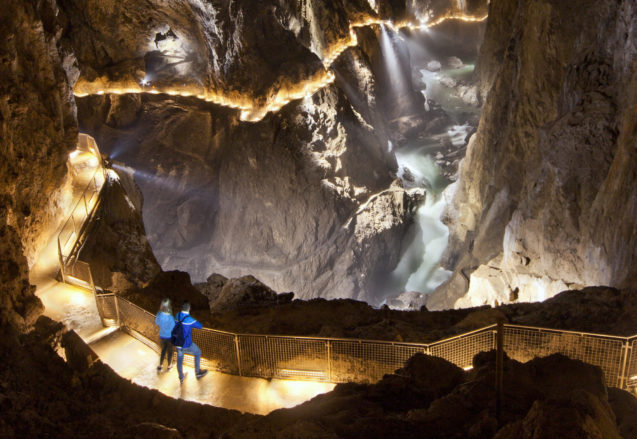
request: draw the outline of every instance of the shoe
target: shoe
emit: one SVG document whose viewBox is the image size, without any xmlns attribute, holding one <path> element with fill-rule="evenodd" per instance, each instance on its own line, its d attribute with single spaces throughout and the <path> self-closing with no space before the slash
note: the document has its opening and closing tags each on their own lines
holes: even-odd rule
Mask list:
<svg viewBox="0 0 637 439">
<path fill-rule="evenodd" d="M 173 365 L 171 364 L 170 363 L 167 367 L 167 371 L 170 371 L 172 369 Z"/>
<path fill-rule="evenodd" d="M 160 372 L 162 371 L 162 366 L 161 365 L 157 367 L 157 371 Z"/>
<path fill-rule="evenodd" d="M 208 372 L 208 370 L 202 369 L 204 370 L 200 370 L 196 375 L 196 378 L 199 379 L 205 376 Z"/>
</svg>

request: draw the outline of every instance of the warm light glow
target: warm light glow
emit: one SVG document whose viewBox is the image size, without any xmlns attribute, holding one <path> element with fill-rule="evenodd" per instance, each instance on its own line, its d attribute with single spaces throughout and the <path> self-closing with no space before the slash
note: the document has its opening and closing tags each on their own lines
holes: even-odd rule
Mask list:
<svg viewBox="0 0 637 439">
<path fill-rule="evenodd" d="M 184 364 L 184 370 L 187 374 L 184 383 L 180 385 L 175 366 L 171 371 L 158 373 L 156 369 L 159 358 L 158 354 L 144 344 L 118 330 L 110 336 L 102 338 L 91 345 L 102 361 L 109 366 L 119 375 L 143 386 L 156 389 L 168 396 L 256 414 L 266 414 L 276 409 L 296 406 L 318 395 L 332 390 L 336 384 L 316 382 L 242 377 L 215 372 L 212 365 L 202 359 L 202 367 L 207 367 L 210 371 L 207 376 L 200 380 L 195 379 L 192 365 Z"/>
<path fill-rule="evenodd" d="M 300 378 L 311 379 L 326 380 L 327 376 L 325 372 L 321 371 L 302 370 L 288 369 L 280 369 L 278 372 L 278 376 L 282 378 L 291 378 L 296 377 Z"/>
<path fill-rule="evenodd" d="M 280 87 L 275 95 L 267 98 L 264 103 L 256 102 L 250 97 L 237 92 L 212 91 L 200 86 L 191 85 L 164 87 L 145 89 L 150 83 L 146 76 L 139 84 L 134 83 L 126 84 L 116 83 L 99 79 L 93 82 L 80 79 L 74 89 L 74 96 L 83 97 L 93 94 L 101 95 L 108 94 L 138 94 L 142 93 L 159 94 L 163 93 L 172 96 L 192 97 L 219 105 L 240 110 L 240 117 L 241 121 L 256 122 L 261 120 L 270 112 L 275 112 L 291 101 L 310 96 L 333 82 L 335 78 L 333 72 L 326 70 L 321 70 L 312 77 L 295 84 L 290 84 L 286 87 Z M 322 58 L 323 64 L 326 69 L 330 68 L 333 63 L 345 50 L 358 44 L 355 29 L 361 27 L 383 24 L 395 31 L 404 28 L 415 30 L 426 30 L 447 20 L 460 20 L 468 22 L 477 22 L 485 20 L 488 16 L 476 17 L 463 14 L 449 14 L 430 22 L 413 23 L 409 22 L 394 23 L 390 20 L 382 20 L 372 17 L 350 24 L 350 31 L 347 37 L 336 42 L 323 51 Z"/>
</svg>

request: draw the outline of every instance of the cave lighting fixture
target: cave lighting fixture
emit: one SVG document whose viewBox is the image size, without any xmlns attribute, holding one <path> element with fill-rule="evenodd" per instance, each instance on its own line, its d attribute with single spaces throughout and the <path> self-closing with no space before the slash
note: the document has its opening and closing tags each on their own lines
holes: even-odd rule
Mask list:
<svg viewBox="0 0 637 439">
<path fill-rule="evenodd" d="M 172 96 L 192 97 L 222 106 L 240 110 L 240 121 L 257 122 L 261 120 L 270 112 L 276 112 L 285 105 L 294 100 L 309 97 L 335 81 L 334 73 L 328 70 L 336 59 L 346 50 L 358 44 L 355 29 L 375 25 L 384 25 L 395 31 L 406 29 L 423 31 L 449 20 L 459 20 L 467 22 L 480 22 L 486 19 L 487 15 L 478 17 L 462 14 L 448 14 L 431 21 L 415 23 L 405 21 L 396 23 L 391 20 L 383 20 L 372 18 L 350 24 L 350 29 L 348 37 L 336 42 L 323 52 L 322 57 L 324 68 L 310 78 L 288 86 L 279 88 L 276 94 L 270 96 L 263 102 L 259 102 L 249 96 L 236 92 L 212 91 L 200 85 L 185 85 L 181 87 L 152 85 L 148 77 L 144 77 L 139 83 L 133 82 L 128 83 L 105 81 L 100 78 L 92 82 L 80 79 L 74 89 L 74 96 L 79 97 L 98 95 L 113 94 L 117 95 L 146 93 L 151 94 L 165 94 Z"/>
</svg>

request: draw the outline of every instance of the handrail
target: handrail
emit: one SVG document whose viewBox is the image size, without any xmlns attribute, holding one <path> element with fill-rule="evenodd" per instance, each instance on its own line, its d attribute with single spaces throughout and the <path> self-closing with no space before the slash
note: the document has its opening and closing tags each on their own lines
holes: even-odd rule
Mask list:
<svg viewBox="0 0 637 439">
<path fill-rule="evenodd" d="M 80 133 L 78 137 L 78 146 L 77 150 L 81 150 L 85 149 L 93 154 L 98 161 L 98 165 L 81 192 L 77 201 L 74 205 L 69 216 L 60 229 L 57 237 L 58 257 L 60 265 L 61 274 L 63 282 L 68 283 L 70 277 L 78 278 L 75 276 L 70 276 L 67 272 L 67 268 L 71 263 L 74 265 L 80 261 L 76 260 L 84 243 L 83 239 L 88 230 L 91 220 L 101 201 L 100 194 L 104 184 L 100 188 L 97 178 L 100 172 L 103 176 L 105 184 L 106 180 L 106 174 L 102 159 L 94 139 L 90 136 L 86 134 Z M 86 263 L 88 272 L 86 279 L 77 279 L 88 284 L 91 290 L 95 291 L 95 286 L 93 280 L 90 266 Z M 75 217 L 77 213 L 82 211 L 82 204 L 84 208 L 83 210 L 86 215 L 83 222 L 79 225 L 75 224 Z M 75 241 L 67 255 L 66 249 L 74 234 L 75 236 Z M 62 236 L 67 231 L 69 235 L 63 245 L 62 243 Z M 97 196 L 94 202 L 89 211 L 89 203 Z M 87 201 L 88 193 L 91 194 Z M 71 231 L 71 222 L 73 226 Z"/>
<path fill-rule="evenodd" d="M 74 214 L 80 205 L 80 204 L 83 199 L 85 203 L 85 210 L 88 210 L 86 207 L 86 194 L 93 183 L 97 189 L 97 183 L 95 178 L 98 172 L 103 172 L 101 168 L 97 168 L 91 177 L 88 183 L 85 187 L 75 205 L 71 211 L 71 215 L 67 219 L 60 230 L 62 231 L 68 226 L 70 221 L 74 221 Z M 86 223 L 85 223 L 81 226 L 80 226 L 78 231 L 75 231 L 76 226 L 73 227 L 74 231 L 78 237 L 78 239 L 74 245 L 72 250 L 65 256 L 70 257 L 73 255 L 76 246 L 79 241 L 79 237 L 81 234 L 81 230 L 85 227 Z M 58 235 L 58 245 L 60 242 L 61 231 Z M 89 216 L 87 211 L 87 217 Z M 60 244 L 58 247 L 61 248 Z"/>
<path fill-rule="evenodd" d="M 465 368 L 470 368 L 473 357 L 480 351 L 494 349 L 496 324 L 428 343 L 344 338 L 238 333 L 204 327 L 193 335 L 201 345 L 204 360 L 215 363 L 217 370 L 226 373 L 267 378 L 305 379 L 335 382 L 376 380 L 402 366 L 407 359 L 417 352 L 440 356 Z M 625 388 L 637 384 L 637 349 L 633 349 L 637 336 L 620 336 L 511 324 L 503 324 L 506 351 L 511 357 L 522 360 L 532 356 L 560 352 L 601 367 L 605 373 L 607 384 Z M 103 325 L 119 326 L 150 347 L 158 350 L 156 327 L 153 314 L 135 303 L 113 293 L 99 294 L 93 282 L 90 264 L 78 260 L 88 271 L 86 283 L 93 292 Z M 100 165 L 85 188 L 58 236 L 58 248 L 63 281 L 67 282 L 69 276 L 65 276 L 65 258 L 59 237 L 73 218 L 75 211 L 93 182 L 96 188 L 97 200 L 81 226 L 86 231 L 101 197 L 101 188 L 97 191 L 96 174 L 104 169 L 100 159 Z M 569 338 L 563 339 L 561 335 L 575 335 L 579 337 L 575 343 Z"/>
<path fill-rule="evenodd" d="M 605 338 L 628 341 L 637 337 L 637 335 L 627 336 L 623 336 L 608 334 L 593 333 L 580 331 L 567 330 L 534 326 L 530 326 L 511 324 L 505 324 L 505 326 L 518 328 L 523 329 L 530 329 L 549 332 L 555 332 L 584 336 L 596 337 Z"/>
</svg>

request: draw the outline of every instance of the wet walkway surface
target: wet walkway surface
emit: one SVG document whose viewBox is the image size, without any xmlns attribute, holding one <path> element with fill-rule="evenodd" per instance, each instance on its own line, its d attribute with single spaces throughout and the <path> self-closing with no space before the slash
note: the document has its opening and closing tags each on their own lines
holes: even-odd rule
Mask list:
<svg viewBox="0 0 637 439">
<path fill-rule="evenodd" d="M 116 328 L 105 328 L 101 322 L 92 292 L 56 281 L 55 277 L 58 271 L 57 240 L 58 231 L 52 231 L 49 242 L 31 271 L 30 281 L 37 286 L 36 294 L 42 301 L 45 307 L 44 315 L 64 323 L 67 328 L 75 330 L 92 348 L 99 356 L 101 360 L 121 376 L 139 385 L 156 389 L 168 396 L 256 414 L 266 414 L 275 409 L 295 406 L 319 394 L 332 390 L 335 384 L 300 381 L 239 377 L 211 371 L 200 380 L 195 379 L 193 367 L 183 366 L 187 375 L 183 384 L 179 383 L 176 367 L 169 371 L 158 372 L 159 354 L 141 342 Z M 72 207 L 86 185 L 87 175 L 92 175 L 98 163 L 87 156 L 82 162 L 72 186 L 73 201 Z M 202 367 L 206 368 L 203 360 Z"/>
</svg>

